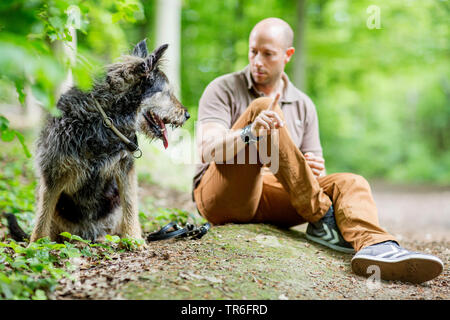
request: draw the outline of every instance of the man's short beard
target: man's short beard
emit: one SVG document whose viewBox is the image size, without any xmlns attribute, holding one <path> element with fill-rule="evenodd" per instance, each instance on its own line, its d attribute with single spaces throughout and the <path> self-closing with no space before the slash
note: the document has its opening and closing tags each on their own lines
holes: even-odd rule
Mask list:
<svg viewBox="0 0 450 320">
<path fill-rule="evenodd" d="M 256 84 L 261 86 L 268 87 L 272 87 L 276 86 L 278 82 L 281 78 L 282 73 L 283 72 L 279 73 L 275 76 L 276 75 L 270 76 L 268 76 L 265 81 L 261 82 L 256 82 L 256 81 L 252 75 L 252 77 Z"/>
</svg>

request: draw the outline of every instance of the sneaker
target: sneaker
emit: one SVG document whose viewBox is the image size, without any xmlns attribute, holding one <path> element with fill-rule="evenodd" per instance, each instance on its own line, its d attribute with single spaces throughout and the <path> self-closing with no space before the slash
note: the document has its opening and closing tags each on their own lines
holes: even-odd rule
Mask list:
<svg viewBox="0 0 450 320">
<path fill-rule="evenodd" d="M 325 215 L 325 216 L 318 221 L 314 223 L 309 223 L 307 228 L 306 235 L 307 239 L 318 243 L 340 252 L 349 253 L 353 253 L 355 252 L 353 248 L 349 243 L 344 240 L 338 227 L 335 219 L 333 206 L 332 205 Z"/>
<path fill-rule="evenodd" d="M 367 273 L 369 266 L 375 265 L 379 267 L 380 271 L 380 278 L 384 280 L 397 280 L 414 283 L 420 283 L 431 280 L 439 275 L 443 270 L 443 262 L 438 258 L 432 255 L 409 251 L 401 247 L 395 241 L 388 241 L 369 246 L 359 251 L 351 260 L 352 270 L 357 274 L 367 277 L 374 272 Z"/>
</svg>

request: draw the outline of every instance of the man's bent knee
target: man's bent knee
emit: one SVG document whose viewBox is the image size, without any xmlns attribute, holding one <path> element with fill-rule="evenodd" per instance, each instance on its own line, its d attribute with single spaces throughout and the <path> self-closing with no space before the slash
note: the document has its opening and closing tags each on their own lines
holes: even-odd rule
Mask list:
<svg viewBox="0 0 450 320">
<path fill-rule="evenodd" d="M 260 97 L 252 101 L 248 107 L 252 113 L 256 116 L 263 111 L 268 110 L 273 101 L 273 99 L 268 97 Z M 281 110 L 277 104 L 273 109 L 273 111 L 277 112 L 279 114 L 283 117 Z"/>
<path fill-rule="evenodd" d="M 274 99 L 272 99 L 268 97 L 259 97 L 251 102 L 248 108 L 257 114 L 258 114 L 263 111 L 268 109 L 273 100 Z"/>
<path fill-rule="evenodd" d="M 361 185 L 369 188 L 369 184 L 367 180 L 362 176 L 357 174 L 351 173 L 335 173 L 328 176 L 334 176 L 336 183 L 340 185 L 344 184 L 353 185 Z"/>
<path fill-rule="evenodd" d="M 349 173 L 346 175 L 346 179 L 350 180 L 352 184 L 362 185 L 367 186 L 369 186 L 369 184 L 367 180 L 362 176 L 357 174 L 351 173 Z"/>
</svg>

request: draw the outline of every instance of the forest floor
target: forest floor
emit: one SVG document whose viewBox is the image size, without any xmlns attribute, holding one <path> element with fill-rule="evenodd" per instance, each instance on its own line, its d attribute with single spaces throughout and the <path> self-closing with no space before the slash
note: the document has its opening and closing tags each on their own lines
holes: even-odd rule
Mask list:
<svg viewBox="0 0 450 320">
<path fill-rule="evenodd" d="M 450 188 L 394 186 L 373 182 L 373 193 L 378 206 L 380 223 L 396 237 L 405 248 L 437 255 L 445 264 L 444 272 L 437 278 L 419 285 L 390 281 L 380 281 L 376 287 L 364 278 L 352 273 L 350 263 L 352 255 L 339 253 L 307 240 L 305 236 L 306 224 L 287 230 L 268 225 L 258 224 L 214 226 L 201 240 L 168 240 L 151 243 L 145 250 L 113 254 L 110 259 L 93 264 L 84 259 L 79 260 L 79 269 L 76 273 L 77 281 L 61 280 L 53 299 L 361 299 L 450 299 L 450 293 L 450 230 Z M 140 187 L 140 197 L 152 196 L 162 207 L 166 203 L 193 213 L 195 209 L 188 193 L 149 184 Z"/>
</svg>

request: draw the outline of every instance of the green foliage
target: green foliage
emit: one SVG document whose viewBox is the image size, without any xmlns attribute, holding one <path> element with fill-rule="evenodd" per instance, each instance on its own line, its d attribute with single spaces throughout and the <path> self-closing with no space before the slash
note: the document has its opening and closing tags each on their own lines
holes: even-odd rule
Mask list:
<svg viewBox="0 0 450 320">
<path fill-rule="evenodd" d="M 292 81 L 295 77 L 294 61 L 302 54 L 306 62 L 306 87 L 302 89 L 312 98 L 318 110 L 321 138 L 328 173 L 349 171 L 361 174 L 369 178 L 383 178 L 398 182 L 433 182 L 443 184 L 450 184 L 450 152 L 449 63 L 448 56 L 450 39 L 448 21 L 450 9 L 448 1 L 381 1 L 314 0 L 306 2 L 306 11 L 304 27 L 305 50 L 298 48 L 287 68 L 287 73 Z M 194 110 L 206 85 L 218 76 L 241 69 L 248 63 L 247 54 L 249 32 L 257 21 L 272 16 L 283 18 L 296 30 L 299 19 L 297 15 L 296 1 L 243 1 L 235 0 L 220 2 L 192 0 L 184 2 L 182 17 L 182 84 L 183 102 Z M 370 16 L 366 9 L 374 4 L 380 8 L 381 29 L 369 29 L 366 23 Z"/>
<path fill-rule="evenodd" d="M 288 77 L 294 79 L 296 59 L 302 54 L 306 62 L 306 87 L 302 89 L 315 101 L 319 115 L 321 139 L 329 172 L 353 171 L 369 178 L 383 178 L 395 181 L 430 182 L 445 184 L 450 182 L 450 151 L 449 65 L 448 58 L 449 42 L 448 15 L 450 10 L 448 1 L 381 1 L 313 0 L 306 2 L 305 19 L 305 49 L 297 51 L 287 68 Z M 144 38 L 148 38 L 149 47 L 156 45 L 154 35 L 156 27 L 156 1 L 119 0 L 84 1 L 78 0 L 4 0 L 0 5 L 0 100 L 24 104 L 28 87 L 47 110 L 54 113 L 58 87 L 71 67 L 75 82 L 84 90 L 92 86 L 92 79 L 102 74 L 102 66 L 130 49 L 130 45 Z M 296 30 L 298 22 L 297 1 L 287 0 L 244 1 L 240 0 L 214 1 L 189 0 L 182 1 L 181 56 L 182 101 L 188 107 L 192 117 L 186 127 L 192 129 L 197 116 L 197 104 L 206 85 L 218 76 L 242 69 L 247 63 L 248 33 L 257 21 L 270 16 L 282 17 Z M 9 141 L 17 138 L 29 156 L 28 150 L 20 133 L 10 129 L 8 121 L 0 115 L 0 140 Z M 77 55 L 75 61 L 71 61 L 62 54 L 62 44 L 71 41 L 70 27 L 75 25 L 77 29 Z M 370 14 L 365 10 L 373 4 L 380 8 L 381 29 L 369 29 L 366 24 Z M 79 19 L 73 19 L 73 12 L 79 12 Z"/>
<path fill-rule="evenodd" d="M 35 1 L 19 0 L 4 0 L 0 5 L 0 71 L 0 96 L 10 96 L 1 91 L 10 90 L 11 85 L 16 89 L 18 101 L 24 106 L 26 95 L 25 87 L 30 89 L 36 99 L 50 112 L 55 113 L 55 108 L 58 89 L 71 67 L 75 81 L 81 89 L 89 89 L 92 85 L 92 79 L 99 75 L 102 71 L 100 66 L 110 61 L 129 49 L 129 44 L 122 29 L 123 24 L 134 23 L 144 17 L 142 4 L 137 0 L 124 0 L 116 1 L 112 0 L 92 1 L 70 0 Z M 9 129 L 9 122 L 0 115 L 0 136 L 3 141 L 12 141 L 16 136 L 22 145 L 26 154 L 30 154 L 24 143 L 23 137 L 19 132 Z M 75 27 L 78 31 L 77 55 L 75 61 L 70 61 L 62 52 L 64 42 L 70 47 L 72 38 L 70 27 Z"/>
<path fill-rule="evenodd" d="M 165 225 L 171 222 L 175 222 L 181 225 L 186 225 L 186 223 L 199 224 L 207 222 L 202 218 L 190 212 L 183 210 L 175 208 L 171 208 L 157 207 L 152 204 L 152 202 L 147 200 L 145 203 L 145 208 L 139 212 L 139 219 L 144 231 L 147 232 L 151 232 L 156 231 Z"/>
<path fill-rule="evenodd" d="M 383 178 L 399 182 L 435 182 L 443 184 L 450 183 L 449 163 L 450 142 L 450 109 L 447 102 L 449 93 L 448 80 L 448 28 L 443 28 L 448 18 L 448 3 L 428 1 L 418 2 L 409 5 L 405 2 L 380 1 L 376 3 L 381 13 L 381 29 L 366 28 L 367 8 L 375 3 L 368 0 L 350 4 L 344 1 L 311 2 L 308 8 L 307 45 L 307 70 L 308 86 L 306 90 L 316 104 L 319 113 L 321 137 L 329 173 L 340 171 L 352 171 L 371 178 Z"/>
<path fill-rule="evenodd" d="M 114 235 L 106 235 L 104 242 L 95 243 L 64 231 L 60 236 L 67 240 L 62 243 L 53 242 L 46 238 L 40 239 L 27 247 L 25 243 L 18 243 L 8 238 L 0 239 L 0 299 L 48 299 L 56 288 L 59 280 L 65 278 L 74 280 L 70 272 L 76 271 L 77 266 L 70 261 L 76 258 L 90 258 L 91 263 L 103 259 L 110 259 L 112 254 L 136 250 L 140 246 L 144 244 L 143 240 L 124 238 Z M 2 148 L 8 152 L 0 155 L 0 162 L 4 165 L 0 169 L 0 212 L 9 212 L 15 214 L 21 227 L 29 234 L 31 233 L 33 222 L 35 204 L 34 200 L 36 184 L 31 163 L 20 150 L 12 145 L 3 143 Z M 183 210 L 156 207 L 148 200 L 145 213 L 141 212 L 139 217 L 146 231 L 154 231 L 171 221 L 176 221 L 184 225 L 188 220 L 194 223 L 198 223 L 195 216 Z M 3 216 L 0 220 L 0 231 L 5 231 L 6 220 Z"/>
<path fill-rule="evenodd" d="M 74 251 L 67 248 L 64 245 L 51 242 L 46 237 L 25 247 L 12 240 L 8 243 L 4 242 L 0 242 L 0 259 L 2 262 L 0 265 L 0 299 L 47 299 L 46 293 L 54 291 L 59 279 L 71 276 L 60 266 L 69 258 L 75 256 Z"/>
<path fill-rule="evenodd" d="M 97 260 L 106 258 L 110 260 L 110 253 L 136 250 L 145 241 L 141 240 L 124 238 L 106 235 L 106 243 L 92 243 L 68 232 L 64 232 L 59 235 L 68 239 L 62 243 L 51 242 L 48 238 L 43 238 L 31 243 L 26 247 L 12 240 L 0 243 L 0 299 L 28 299 L 45 300 L 56 288 L 60 279 L 64 278 L 75 280 L 70 272 L 76 270 L 76 266 L 71 263 L 72 258 L 88 257 Z"/>
<path fill-rule="evenodd" d="M 19 223 L 25 226 L 25 231 L 30 232 L 31 230 L 27 228 L 32 223 L 34 208 L 34 200 L 36 185 L 36 181 L 32 169 L 32 164 L 29 160 L 20 155 L 16 157 L 10 153 L 14 152 L 10 150 L 8 156 L 1 154 L 0 157 L 0 161 L 3 167 L 0 171 L 0 212 L 14 213 L 18 219 Z M 2 218 L 1 220 L 4 225 L 6 220 L 6 219 Z"/>
<path fill-rule="evenodd" d="M 2 141 L 8 142 L 12 141 L 16 136 L 19 141 L 22 147 L 24 152 L 29 159 L 31 155 L 31 154 L 25 143 L 25 139 L 23 135 L 19 132 L 15 130 L 10 129 L 9 126 L 9 120 L 4 117 L 0 115 L 0 137 Z"/>
<path fill-rule="evenodd" d="M 283 1 L 272 0 L 256 1 L 243 1 L 239 0 L 217 1 L 190 0 L 183 3 L 182 18 L 182 66 L 181 70 L 182 82 L 182 97 L 183 103 L 193 109 L 197 106 L 200 97 L 207 84 L 215 78 L 224 74 L 240 70 L 248 64 L 248 38 L 251 28 L 261 19 L 272 16 L 282 17 L 293 26 L 297 18 L 294 14 L 296 1 L 291 0 Z M 292 66 L 288 64 L 288 71 Z"/>
</svg>

